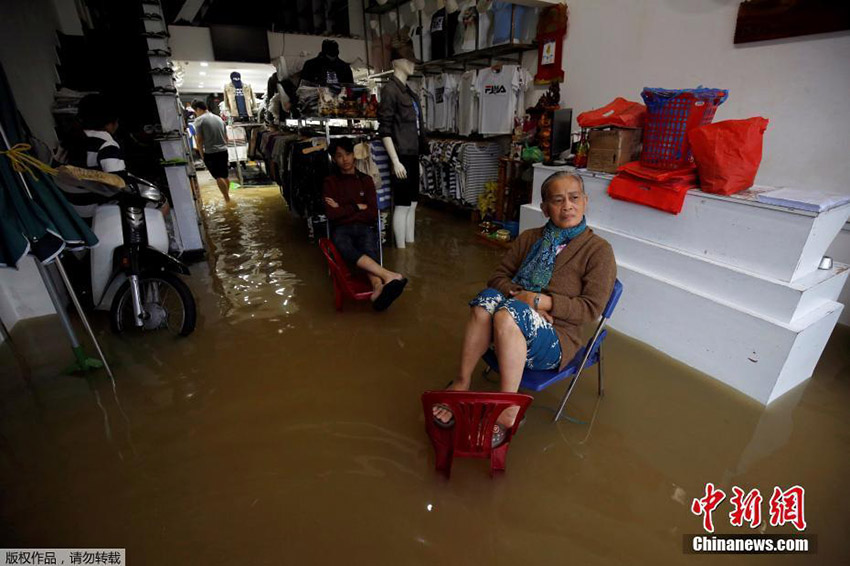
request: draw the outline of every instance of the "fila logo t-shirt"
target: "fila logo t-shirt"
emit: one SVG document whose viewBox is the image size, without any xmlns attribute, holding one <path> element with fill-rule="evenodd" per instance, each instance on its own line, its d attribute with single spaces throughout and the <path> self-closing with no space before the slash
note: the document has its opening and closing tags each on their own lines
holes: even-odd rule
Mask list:
<svg viewBox="0 0 850 566">
<path fill-rule="evenodd" d="M 479 99 L 479 132 L 484 135 L 508 134 L 512 132 L 517 105 L 517 95 L 520 89 L 520 77 L 519 68 L 514 65 L 505 65 L 499 70 L 489 68 L 479 71 L 476 83 L 476 89 Z"/>
</svg>

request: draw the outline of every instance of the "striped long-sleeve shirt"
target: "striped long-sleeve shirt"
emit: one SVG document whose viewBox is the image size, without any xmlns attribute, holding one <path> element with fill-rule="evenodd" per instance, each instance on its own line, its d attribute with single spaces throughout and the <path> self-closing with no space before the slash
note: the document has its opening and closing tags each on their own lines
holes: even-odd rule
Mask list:
<svg viewBox="0 0 850 566">
<path fill-rule="evenodd" d="M 127 171 L 120 146 L 108 132 L 99 130 L 84 130 L 85 138 L 82 142 L 84 146 L 71 153 L 72 157 L 69 164 L 79 167 L 98 170 L 121 175 Z M 114 190 L 103 187 L 101 193 L 101 187 L 91 183 L 81 183 L 79 187 L 65 183 L 57 183 L 64 193 L 67 199 L 81 217 L 90 218 L 94 216 L 97 206 L 110 200 Z"/>
</svg>

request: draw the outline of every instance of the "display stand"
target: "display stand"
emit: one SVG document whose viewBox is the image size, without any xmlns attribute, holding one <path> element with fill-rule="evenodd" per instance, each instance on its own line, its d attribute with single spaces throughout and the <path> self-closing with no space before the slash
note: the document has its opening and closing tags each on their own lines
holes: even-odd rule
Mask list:
<svg viewBox="0 0 850 566">
<path fill-rule="evenodd" d="M 850 214 L 850 205 L 837 207 L 818 214 L 760 203 L 748 192 L 726 197 L 693 190 L 687 194 L 681 213 L 676 215 L 608 197 L 607 188 L 613 175 L 580 170 L 589 199 L 587 224 L 612 245 L 625 291 L 611 326 L 717 379 L 765 405 L 810 377 L 844 306 L 836 301 L 850 273 L 850 266 L 836 263 L 828 270 L 817 269 L 820 260 Z M 535 165 L 532 202 L 521 207 L 520 231 L 545 224 L 540 207 L 540 185 L 551 173 L 574 168 Z"/>
<path fill-rule="evenodd" d="M 165 74 L 152 74 L 154 87 L 176 92 L 154 92 L 154 96 L 162 130 L 168 134 L 158 138 L 164 160 L 181 161 L 185 163 L 170 164 L 165 169 L 172 206 L 171 215 L 178 251 L 184 258 L 188 256 L 203 256 L 204 248 L 200 227 L 200 216 L 199 205 L 189 179 L 195 176 L 195 172 L 184 126 L 175 84 L 172 76 Z M 155 20 L 143 17 L 145 32 L 168 32 L 164 20 Z M 148 50 L 169 50 L 168 38 L 147 38 Z M 169 68 L 168 56 L 156 55 L 149 57 L 150 69 Z M 146 0 L 144 4 L 144 12 L 163 15 L 161 4 L 154 0 Z"/>
<path fill-rule="evenodd" d="M 420 67 L 424 74 L 438 74 L 445 71 L 463 72 L 470 69 L 479 68 L 485 68 L 501 62 L 515 63 L 521 65 L 523 53 L 537 49 L 536 43 L 522 43 L 514 41 L 515 6 L 512 6 L 510 36 L 510 42 L 489 47 L 484 47 L 476 26 L 475 50 L 466 52 L 456 53 L 450 57 L 438 60 L 425 61 Z M 364 32 L 366 36 L 366 65 L 371 67 L 370 56 L 371 51 L 367 17 L 370 14 L 378 16 L 378 36 L 383 38 L 383 25 L 381 16 L 390 12 L 395 11 L 397 21 L 401 23 L 400 6 L 408 4 L 411 0 L 389 0 L 383 4 L 369 5 L 369 0 L 362 0 Z M 389 70 L 383 69 L 370 76 L 370 78 L 384 79 L 393 73 Z M 419 47 L 424 61 L 425 57 L 423 35 L 419 35 Z M 422 28 L 422 11 L 418 11 L 418 26 Z M 422 75 L 413 75 L 412 78 L 417 78 Z M 448 42 L 455 39 L 446 37 Z"/>
</svg>

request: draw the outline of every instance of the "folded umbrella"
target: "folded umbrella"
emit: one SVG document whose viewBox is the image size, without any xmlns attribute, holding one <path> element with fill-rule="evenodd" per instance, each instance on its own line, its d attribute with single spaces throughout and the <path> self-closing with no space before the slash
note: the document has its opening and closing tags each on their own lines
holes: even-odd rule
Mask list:
<svg viewBox="0 0 850 566">
<path fill-rule="evenodd" d="M 97 238 L 67 201 L 52 179 L 55 170 L 31 156 L 25 126 L 19 114 L 5 72 L 0 64 L 0 238 L 0 266 L 16 267 L 21 258 L 28 253 L 34 255 L 39 273 L 70 342 L 75 358 L 75 369 L 82 371 L 104 366 L 114 386 L 114 378 L 58 255 L 67 247 L 75 249 L 97 245 Z M 55 287 L 47 271 L 47 264 L 53 264 L 58 272 L 86 330 L 94 343 L 102 363 L 85 355 Z"/>
</svg>

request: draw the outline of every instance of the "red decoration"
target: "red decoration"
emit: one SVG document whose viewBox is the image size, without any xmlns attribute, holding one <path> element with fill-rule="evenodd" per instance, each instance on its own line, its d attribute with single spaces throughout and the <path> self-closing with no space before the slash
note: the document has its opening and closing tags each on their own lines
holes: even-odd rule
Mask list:
<svg viewBox="0 0 850 566">
<path fill-rule="evenodd" d="M 538 68 L 534 83 L 540 85 L 561 82 L 565 79 L 562 66 L 563 52 L 563 43 L 567 29 L 567 8 L 565 4 L 559 4 L 545 9 L 541 12 L 538 22 L 537 34 L 538 50 Z"/>
</svg>

